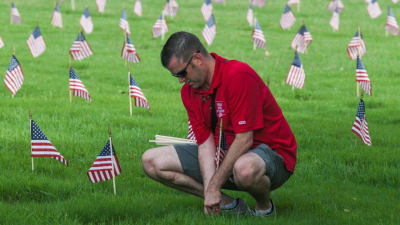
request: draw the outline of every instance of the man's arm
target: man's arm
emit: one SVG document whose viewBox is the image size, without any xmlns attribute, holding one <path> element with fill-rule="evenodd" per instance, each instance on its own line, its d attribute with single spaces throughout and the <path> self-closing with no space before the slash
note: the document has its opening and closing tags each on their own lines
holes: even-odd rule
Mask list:
<svg viewBox="0 0 400 225">
<path fill-rule="evenodd" d="M 208 185 L 212 177 L 215 173 L 215 167 L 214 158 L 216 150 L 215 144 L 213 136 L 213 133 L 210 133 L 210 134 L 206 141 L 198 147 L 198 156 L 200 169 L 203 180 L 204 191 L 207 190 Z"/>
<path fill-rule="evenodd" d="M 228 151 L 221 165 L 214 175 L 211 179 L 208 185 L 205 190 L 205 200 L 204 204 L 206 208 L 208 213 L 214 213 L 219 211 L 219 204 L 221 201 L 221 194 L 220 190 L 222 186 L 227 180 L 232 173 L 233 168 L 234 164 L 238 158 L 249 150 L 253 143 L 253 131 L 247 131 L 249 132 L 239 133 L 235 135 L 235 138 Z"/>
</svg>

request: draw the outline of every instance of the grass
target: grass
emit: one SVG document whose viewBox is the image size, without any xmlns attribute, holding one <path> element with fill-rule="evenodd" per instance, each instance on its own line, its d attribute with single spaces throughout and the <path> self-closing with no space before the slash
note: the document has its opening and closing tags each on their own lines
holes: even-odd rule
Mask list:
<svg viewBox="0 0 400 225">
<path fill-rule="evenodd" d="M 400 148 L 398 140 L 400 133 L 398 51 L 400 44 L 397 37 L 385 37 L 384 27 L 386 15 L 373 20 L 369 18 L 364 1 L 347 1 L 341 15 L 339 32 L 333 32 L 329 26 L 330 13 L 326 9 L 328 2 L 322 0 L 302 1 L 300 13 L 293 9 L 298 21 L 290 31 L 282 31 L 278 23 L 284 7 L 284 1 L 268 1 L 264 8 L 254 8 L 266 37 L 268 50 L 273 54 L 267 58 L 262 50 L 252 51 L 251 30 L 246 21 L 247 1 L 228 0 L 226 6 L 214 4 L 217 32 L 215 41 L 208 49 L 228 58 L 245 61 L 254 68 L 265 81 L 270 79 L 270 87 L 293 131 L 299 144 L 298 161 L 295 173 L 287 183 L 271 194 L 278 207 L 278 217 L 273 219 L 239 218 L 225 216 L 207 217 L 202 214 L 202 200 L 170 189 L 147 178 L 140 167 L 140 156 L 145 150 L 155 146 L 147 142 L 157 134 L 185 137 L 187 130 L 187 116 L 180 100 L 180 84 L 161 66 L 159 54 L 164 42 L 151 37 L 151 29 L 163 6 L 163 1 L 143 1 L 144 16 L 140 18 L 132 13 L 133 1 L 108 1 L 104 15 L 97 13 L 93 0 L 88 3 L 94 24 L 94 32 L 86 37 L 95 54 L 81 62 L 71 63 L 91 94 L 93 102 L 89 103 L 75 97 L 70 105 L 68 93 L 68 51 L 79 30 L 79 20 L 87 1 L 76 1 L 76 10 L 72 11 L 68 0 L 61 4 L 64 28 L 58 29 L 50 26 L 53 3 L 44 0 L 16 1 L 16 5 L 22 17 L 22 25 L 9 25 L 9 2 L 0 2 L 0 33 L 6 45 L 0 51 L 0 67 L 6 70 L 14 47 L 25 74 L 24 85 L 12 100 L 6 87 L 0 89 L 0 224 L 266 224 L 398 224 L 400 220 Z M 366 111 L 373 147 L 366 147 L 351 131 L 359 101 L 355 94 L 355 62 L 349 60 L 345 49 L 356 30 L 359 24 L 368 48 L 363 60 L 372 83 L 374 96 L 365 96 Z M 151 113 L 141 108 L 135 108 L 133 117 L 129 116 L 127 84 L 127 69 L 119 55 L 124 38 L 118 25 L 121 9 L 126 4 L 133 42 L 143 62 L 131 66 L 133 74 L 150 103 Z M 117 195 L 113 197 L 111 181 L 91 185 L 85 173 L 107 141 L 107 125 L 112 127 L 113 140 L 123 172 L 117 178 Z M 293 50 L 289 48 L 291 41 L 303 20 L 314 38 L 306 55 L 300 55 L 306 74 L 305 90 L 293 90 L 284 83 L 293 55 Z M 69 168 L 57 161 L 43 158 L 35 159 L 35 171 L 31 172 L 28 111 L 32 109 L 33 118 L 56 147 L 70 163 Z M 205 23 L 200 13 L 202 1 L 189 0 L 180 2 L 178 17 L 168 20 L 169 30 L 168 35 L 181 30 L 192 32 L 200 37 Z M 34 60 L 24 43 L 38 23 L 47 45 L 46 53 Z M 254 201 L 245 193 L 228 192 L 235 196 L 240 196 L 254 206 Z M 393 5 L 394 15 L 400 15 L 400 5 Z M 384 15 L 389 2 L 380 1 Z"/>
</svg>

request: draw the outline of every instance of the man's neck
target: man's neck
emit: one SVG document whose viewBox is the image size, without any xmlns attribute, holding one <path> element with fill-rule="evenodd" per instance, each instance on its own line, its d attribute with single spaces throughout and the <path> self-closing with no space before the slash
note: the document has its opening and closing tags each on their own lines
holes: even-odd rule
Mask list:
<svg viewBox="0 0 400 225">
<path fill-rule="evenodd" d="M 215 59 L 212 55 L 208 55 L 210 56 L 208 61 L 207 62 L 206 67 L 207 65 L 207 80 L 205 85 L 202 89 L 209 90 L 211 85 L 214 73 L 215 67 Z"/>
</svg>

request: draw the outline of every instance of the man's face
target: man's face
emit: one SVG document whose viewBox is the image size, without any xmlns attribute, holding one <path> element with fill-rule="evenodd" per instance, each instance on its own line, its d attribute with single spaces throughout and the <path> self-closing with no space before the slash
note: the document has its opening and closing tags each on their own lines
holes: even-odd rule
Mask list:
<svg viewBox="0 0 400 225">
<path fill-rule="evenodd" d="M 180 83 L 185 83 L 196 89 L 198 88 L 202 88 L 205 83 L 207 77 L 205 71 L 201 69 L 200 64 L 199 64 L 201 59 L 199 57 L 200 53 L 193 53 L 192 57 L 186 62 L 182 60 L 178 60 L 175 56 L 172 57 L 168 66 L 167 67 L 169 71 L 173 74 L 179 75 L 183 75 L 184 73 L 184 76 L 180 77 L 176 77 L 178 78 Z"/>
</svg>

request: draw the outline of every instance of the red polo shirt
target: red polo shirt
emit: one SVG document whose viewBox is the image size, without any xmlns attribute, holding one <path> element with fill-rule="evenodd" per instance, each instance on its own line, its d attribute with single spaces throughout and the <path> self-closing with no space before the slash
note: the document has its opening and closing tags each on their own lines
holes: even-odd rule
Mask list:
<svg viewBox="0 0 400 225">
<path fill-rule="evenodd" d="M 184 84 L 181 90 L 181 95 L 183 103 L 187 111 L 198 145 L 204 143 L 210 134 L 211 130 L 211 96 L 216 90 L 215 106 L 218 122 L 215 132 L 213 130 L 215 143 L 218 143 L 219 128 L 220 118 L 223 118 L 223 131 L 226 137 L 228 149 L 235 137 L 235 133 L 241 133 L 253 130 L 253 148 L 263 143 L 266 144 L 284 158 L 284 162 L 288 171 L 293 173 L 296 162 L 297 143 L 293 134 L 277 103 L 274 98 L 269 89 L 255 71 L 248 64 L 234 60 L 227 60 L 214 53 L 210 53 L 215 59 L 215 66 L 212 81 L 209 90 L 195 89 L 186 84 Z"/>
</svg>

